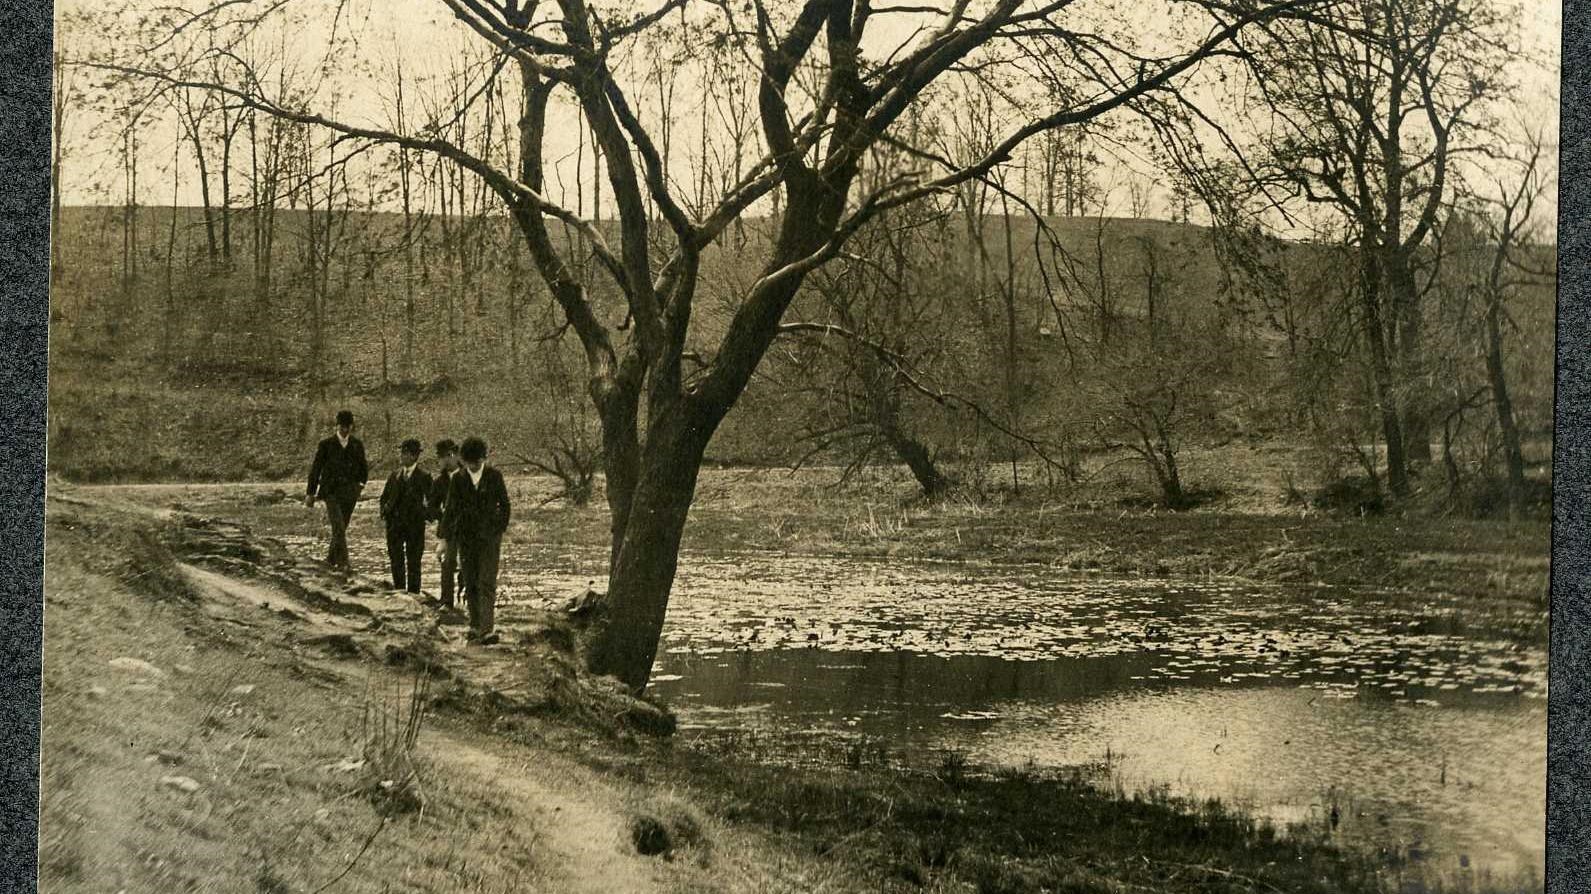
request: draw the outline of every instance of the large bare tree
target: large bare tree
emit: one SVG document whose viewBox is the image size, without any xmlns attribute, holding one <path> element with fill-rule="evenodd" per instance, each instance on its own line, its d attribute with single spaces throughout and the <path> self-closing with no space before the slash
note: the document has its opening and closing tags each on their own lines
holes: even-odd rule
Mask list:
<svg viewBox="0 0 1591 894">
<path fill-rule="evenodd" d="M 652 668 L 704 449 L 785 327 L 784 315 L 808 274 L 837 255 L 850 237 L 881 212 L 988 178 L 1031 138 L 1099 118 L 1149 93 L 1171 89 L 1196 65 L 1233 47 L 1233 38 L 1256 22 L 1312 5 L 1314 0 L 1165 0 L 1152 4 L 1159 21 L 1180 21 L 1186 30 L 1181 44 L 1140 51 L 1110 34 L 1131 31 L 1136 23 L 1104 21 L 1111 11 L 1080 0 L 948 0 L 940 4 L 875 3 L 870 0 L 795 1 L 666 0 L 643 10 L 582 0 L 438 0 L 503 60 L 517 82 L 519 104 L 517 165 L 504 166 L 447 137 L 447 122 L 422 122 L 411 132 L 333 117 L 270 93 L 267 78 L 243 76 L 243 88 L 205 78 L 193 57 L 168 67 L 157 56 L 97 63 L 177 88 L 206 88 L 257 112 L 328 129 L 340 137 L 433 154 L 478 177 L 498 198 L 517 227 L 529 257 L 585 353 L 587 393 L 600 419 L 611 527 L 608 609 L 587 653 L 588 666 L 641 691 Z M 696 36 L 734 47 L 756 74 L 754 91 L 717 91 L 714 103 L 740 101 L 760 129 L 753 144 L 730 147 L 738 177 L 704 201 L 687 201 L 692 171 L 676 144 L 667 165 L 659 149 L 650 70 L 627 53 L 647 34 L 676 19 L 691 21 Z M 878 182 L 859 178 L 870 148 L 884 142 L 910 147 L 909 114 L 935 85 L 962 75 L 980 77 L 999 71 L 1013 81 L 1065 78 L 1071 90 L 1037 89 L 1024 117 L 977 154 L 951 159 L 925 151 L 918 166 Z M 723 314 L 697 314 L 702 261 L 729 227 L 776 207 L 750 284 L 723 299 Z M 553 200 L 549 187 L 558 161 L 546 152 L 554 129 L 583 127 L 595 142 L 607 180 L 602 226 Z M 172 20 L 173 31 L 255 27 L 276 3 L 231 0 Z M 611 283 L 598 291 L 579 275 L 570 240 L 555 238 L 555 225 L 568 225 Z M 243 66 L 224 38 L 195 41 Z"/>
</svg>

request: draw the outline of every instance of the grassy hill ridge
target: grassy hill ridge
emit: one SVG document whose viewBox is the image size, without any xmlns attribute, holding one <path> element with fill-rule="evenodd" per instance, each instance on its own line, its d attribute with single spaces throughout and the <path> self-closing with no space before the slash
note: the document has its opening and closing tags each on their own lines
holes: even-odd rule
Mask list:
<svg viewBox="0 0 1591 894">
<path fill-rule="evenodd" d="M 353 408 L 375 456 L 385 457 L 404 436 L 430 441 L 474 432 L 515 454 L 536 451 L 570 428 L 589 427 L 581 359 L 571 336 L 554 341 L 560 322 L 504 219 L 429 221 L 405 247 L 401 214 L 356 212 L 332 217 L 331 263 L 310 253 L 308 212 L 281 208 L 274 213 L 273 249 L 263 266 L 254 265 L 256 215 L 234 210 L 232 259 L 208 259 L 200 209 L 140 208 L 131 219 L 115 207 L 63 208 L 61 267 L 52 292 L 49 469 L 68 478 L 89 481 L 229 480 L 293 477 L 339 407 Z M 1144 316 L 1153 278 L 1177 313 L 1229 314 L 1232 297 L 1206 227 L 1164 221 L 1078 217 L 1045 222 L 1067 250 L 1055 255 L 1029 218 L 1011 219 L 1017 349 L 1028 385 L 1025 400 L 1037 407 L 1066 391 L 1053 384 L 1076 339 L 1103 312 L 1129 327 Z M 986 260 L 973 259 L 964 240 L 940 246 L 934 263 L 973 284 L 975 267 L 985 267 L 985 291 L 950 285 L 956 355 L 984 358 L 946 370 L 936 385 L 998 404 L 1002 387 L 992 358 L 1001 348 L 1005 233 L 1002 219 L 987 218 Z M 710 461 L 784 465 L 804 452 L 793 419 L 806 404 L 769 377 L 755 382 L 708 448 Z M 731 311 L 728 302 L 755 268 L 766 220 L 731 229 L 705 257 L 695 347 L 709 354 Z M 1550 352 L 1517 351 L 1518 405 L 1526 430 L 1550 424 Z M 1285 337 L 1251 312 L 1246 329 L 1254 356 L 1243 376 L 1276 376 Z M 1280 413 L 1268 384 L 1230 380 L 1216 385 L 1248 402 L 1230 426 L 1261 425 L 1252 414 Z M 1551 343 L 1549 296 L 1517 314 L 1522 348 Z M 590 279 L 599 311 L 619 323 L 623 305 L 599 274 Z M 808 297 L 799 299 L 792 316 L 822 320 L 823 308 Z M 138 250 L 128 245 L 129 221 L 137 223 Z"/>
</svg>

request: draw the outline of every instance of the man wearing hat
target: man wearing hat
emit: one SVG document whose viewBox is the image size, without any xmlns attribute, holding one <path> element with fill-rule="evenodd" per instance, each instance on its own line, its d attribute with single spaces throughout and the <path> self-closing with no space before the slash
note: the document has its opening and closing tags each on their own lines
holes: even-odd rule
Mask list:
<svg viewBox="0 0 1591 894">
<path fill-rule="evenodd" d="M 438 470 L 433 482 L 428 502 L 428 517 L 439 522 L 443 519 L 451 479 L 461 468 L 458 446 L 452 439 L 442 439 L 435 446 Z M 458 550 L 456 538 L 446 539 L 440 523 L 438 527 L 436 552 L 441 576 L 439 603 L 442 609 L 452 609 L 455 605 L 455 591 L 458 590 L 458 601 L 463 601 L 462 582 L 458 573 Z"/>
<path fill-rule="evenodd" d="M 363 443 L 352 435 L 355 420 L 351 411 L 344 409 L 336 415 L 337 433 L 320 441 L 309 475 L 305 505 L 312 508 L 317 497 L 324 501 L 331 534 L 326 562 L 335 569 L 351 571 L 346 535 L 351 514 L 368 479 L 368 465 Z"/>
<path fill-rule="evenodd" d="M 466 438 L 459 449 L 464 468 L 451 478 L 438 536 L 457 543 L 460 574 L 465 592 L 469 621 L 468 641 L 486 646 L 498 644 L 499 637 L 494 628 L 495 596 L 502 539 L 510 521 L 511 505 L 503 476 L 496 468 L 486 465 L 487 445 L 480 437 Z"/>
<path fill-rule="evenodd" d="M 417 439 L 409 438 L 402 443 L 399 450 L 399 467 L 389 475 L 380 498 L 380 511 L 386 527 L 387 545 L 393 588 L 415 594 L 421 593 L 420 571 L 427 517 L 427 501 L 432 483 L 429 474 L 417 466 L 423 448 Z"/>
</svg>

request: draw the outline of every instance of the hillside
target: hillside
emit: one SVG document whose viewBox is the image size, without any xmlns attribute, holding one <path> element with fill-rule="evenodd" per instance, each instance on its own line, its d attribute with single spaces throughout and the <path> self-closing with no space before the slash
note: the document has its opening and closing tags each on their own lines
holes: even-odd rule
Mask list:
<svg viewBox="0 0 1591 894">
<path fill-rule="evenodd" d="M 234 480 L 294 476 L 337 408 L 352 407 L 379 461 L 399 439 L 480 434 L 499 447 L 502 461 L 539 450 L 570 431 L 589 438 L 580 355 L 560 328 L 544 290 L 502 220 L 427 220 L 406 242 L 402 216 L 389 213 L 316 214 L 280 208 L 267 226 L 248 212 L 233 211 L 231 259 L 208 260 L 199 210 L 142 208 L 131 218 L 119 208 L 77 206 L 63 211 L 61 266 L 52 296 L 50 469 L 77 481 Z M 1242 397 L 1226 425 L 1277 434 L 1274 403 L 1291 324 L 1329 312 L 1309 287 L 1332 272 L 1330 260 L 1311 248 L 1284 248 L 1299 284 L 1281 312 L 1244 299 L 1241 284 L 1226 280 L 1207 228 L 1152 220 L 1056 218 L 1042 234 L 1029 219 L 988 218 L 981 258 L 963 236 L 938 244 L 933 257 L 919 259 L 945 293 L 949 353 L 959 362 L 938 369 L 938 387 L 998 402 L 999 358 L 1009 321 L 1032 418 L 1064 417 L 1078 408 L 1053 398 L 1072 389 L 1060 372 L 1094 329 L 1130 336 L 1154 295 L 1178 320 L 1216 320 L 1251 357 L 1210 387 Z M 812 398 L 793 395 L 772 375 L 755 383 L 715 439 L 708 458 L 725 463 L 783 464 L 805 453 L 793 421 Z M 728 316 L 728 302 L 753 274 L 766 221 L 751 220 L 705 256 L 693 347 L 709 353 Z M 1550 424 L 1550 350 L 1550 293 L 1514 314 L 1525 350 L 1512 357 L 1525 427 L 1537 431 Z M 600 307 L 615 325 L 623 319 L 619 299 L 594 271 L 589 277 Z M 825 309 L 811 298 L 801 298 L 791 316 L 824 320 Z"/>
</svg>

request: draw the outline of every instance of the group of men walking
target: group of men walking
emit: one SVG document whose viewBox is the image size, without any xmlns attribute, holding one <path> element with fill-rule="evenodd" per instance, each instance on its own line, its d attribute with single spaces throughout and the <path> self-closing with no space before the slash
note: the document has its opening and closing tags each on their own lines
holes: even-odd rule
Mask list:
<svg viewBox="0 0 1591 894">
<path fill-rule="evenodd" d="M 399 465 L 386 480 L 379 501 L 394 589 L 421 595 L 421 572 L 427 524 L 438 522 L 436 555 L 441 571 L 439 598 L 422 600 L 446 610 L 463 601 L 468 609 L 469 641 L 490 646 L 500 641 L 494 626 L 495 595 L 502 539 L 509 523 L 511 508 L 505 481 L 498 470 L 485 464 L 487 444 L 479 437 L 469 437 L 460 445 L 447 438 L 435 444 L 437 471 L 434 476 L 419 466 L 423 447 L 417 439 L 406 439 L 399 447 Z M 369 467 L 363 443 L 353 435 L 353 414 L 345 409 L 336 415 L 337 433 L 320 441 L 309 475 L 305 506 L 312 507 L 317 498 L 323 502 L 331 532 L 326 562 L 335 569 L 351 571 L 346 528 L 368 478 Z"/>
</svg>

